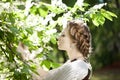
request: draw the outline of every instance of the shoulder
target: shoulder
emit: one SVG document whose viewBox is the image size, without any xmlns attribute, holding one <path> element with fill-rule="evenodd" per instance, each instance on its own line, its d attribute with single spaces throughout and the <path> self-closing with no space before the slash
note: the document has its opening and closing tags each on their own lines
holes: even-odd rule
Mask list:
<svg viewBox="0 0 120 80">
<path fill-rule="evenodd" d="M 79 68 L 86 69 L 91 68 L 91 67 L 90 63 L 86 62 L 82 60 L 77 60 L 73 62 L 71 62 L 71 66 L 74 68 L 75 66 L 75 68 Z"/>
<path fill-rule="evenodd" d="M 82 79 L 87 76 L 89 72 L 87 72 L 93 68 L 91 67 L 90 63 L 88 63 L 82 60 L 77 60 L 73 62 L 71 62 L 71 68 L 73 73 L 74 71 L 74 75 L 75 73 L 77 78 L 78 77 Z"/>
<path fill-rule="evenodd" d="M 86 62 L 79 60 L 77 60 L 73 62 L 67 61 L 66 63 L 60 67 L 56 69 L 49 71 L 49 73 L 46 79 L 44 80 L 49 80 L 47 79 L 52 80 L 54 79 L 55 80 L 57 79 L 60 80 L 73 80 L 77 79 L 78 80 L 82 80 L 86 75 L 87 77 L 88 71 L 88 66 Z"/>
<path fill-rule="evenodd" d="M 60 67 L 70 67 L 74 69 L 78 69 L 76 70 L 81 69 L 90 69 L 91 70 L 92 69 L 91 64 L 82 60 L 77 60 L 72 62 L 69 60 L 62 66 Z"/>
</svg>

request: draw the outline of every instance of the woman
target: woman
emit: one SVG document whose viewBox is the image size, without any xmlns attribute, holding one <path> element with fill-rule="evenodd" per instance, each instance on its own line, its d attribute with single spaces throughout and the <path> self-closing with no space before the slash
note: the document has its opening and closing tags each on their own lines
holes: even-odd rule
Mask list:
<svg viewBox="0 0 120 80">
<path fill-rule="evenodd" d="M 44 80 L 89 80 L 90 78 L 91 73 L 92 69 L 91 65 L 90 64 L 87 60 L 89 58 L 89 54 L 91 51 L 91 36 L 90 31 L 87 25 L 81 20 L 72 20 L 67 22 L 67 26 L 62 32 L 58 39 L 58 48 L 61 50 L 65 50 L 67 52 L 69 59 L 67 62 L 60 67 L 56 69 L 54 69 L 48 72 L 44 72 L 42 69 L 38 70 L 38 73 L 40 73 L 41 77 L 44 77 Z M 37 79 L 39 80 L 39 78 Z"/>
</svg>

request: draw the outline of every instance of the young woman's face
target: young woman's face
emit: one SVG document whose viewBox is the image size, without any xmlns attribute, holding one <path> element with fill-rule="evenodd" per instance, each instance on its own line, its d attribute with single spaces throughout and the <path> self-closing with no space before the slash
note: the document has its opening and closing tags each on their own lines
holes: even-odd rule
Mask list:
<svg viewBox="0 0 120 80">
<path fill-rule="evenodd" d="M 58 38 L 58 48 L 61 50 L 68 50 L 70 47 L 71 41 L 70 37 L 67 26 L 61 33 L 59 37 Z"/>
</svg>

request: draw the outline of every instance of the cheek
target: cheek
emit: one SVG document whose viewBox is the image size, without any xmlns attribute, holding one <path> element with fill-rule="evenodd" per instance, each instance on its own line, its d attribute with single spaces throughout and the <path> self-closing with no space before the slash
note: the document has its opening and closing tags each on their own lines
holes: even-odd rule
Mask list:
<svg viewBox="0 0 120 80">
<path fill-rule="evenodd" d="M 64 38 L 65 39 L 62 39 L 60 43 L 61 45 L 61 47 L 65 48 L 65 49 L 69 47 L 70 44 L 68 39 Z"/>
<path fill-rule="evenodd" d="M 58 48 L 60 49 L 64 49 L 66 45 L 65 41 L 63 40 L 65 39 L 59 39 L 58 42 Z"/>
</svg>

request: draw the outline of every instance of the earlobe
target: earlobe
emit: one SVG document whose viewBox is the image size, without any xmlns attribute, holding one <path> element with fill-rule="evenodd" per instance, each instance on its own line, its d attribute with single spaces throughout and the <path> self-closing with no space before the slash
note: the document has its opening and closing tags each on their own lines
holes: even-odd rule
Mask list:
<svg viewBox="0 0 120 80">
<path fill-rule="evenodd" d="M 72 44 L 76 44 L 75 45 L 78 43 L 76 42 L 78 41 L 74 40 L 73 39 Z"/>
<path fill-rule="evenodd" d="M 74 42 L 73 40 L 70 46 L 70 48 L 74 48 L 77 44 L 77 41 L 74 40 Z"/>
</svg>

